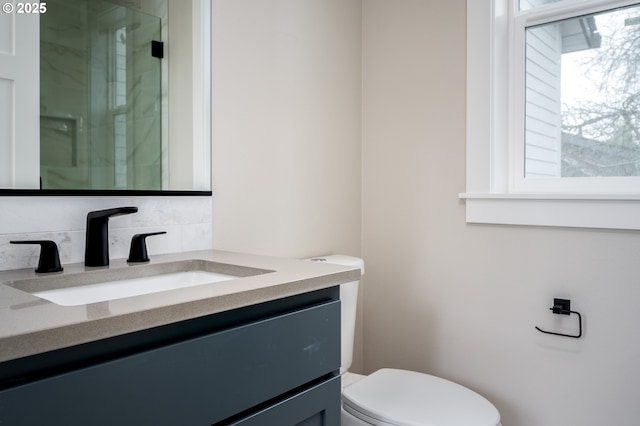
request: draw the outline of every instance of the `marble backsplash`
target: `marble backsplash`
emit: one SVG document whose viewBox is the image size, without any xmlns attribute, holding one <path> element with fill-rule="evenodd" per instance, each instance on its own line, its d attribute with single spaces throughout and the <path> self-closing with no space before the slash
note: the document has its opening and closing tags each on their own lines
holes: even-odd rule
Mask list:
<svg viewBox="0 0 640 426">
<path fill-rule="evenodd" d="M 207 249 L 212 249 L 212 197 L 200 197 L 168 196 L 164 197 L 113 197 L 105 198 L 83 197 L 0 197 L 0 270 L 6 270 L 37 267 L 40 248 L 36 245 L 11 245 L 10 240 L 24 240 L 47 239 L 55 241 L 59 246 L 61 264 L 80 263 L 84 261 L 86 215 L 89 211 L 126 206 L 136 206 L 139 210 L 134 214 L 115 217 L 109 221 L 110 259 L 127 258 L 131 239 L 134 234 L 161 231 L 167 234 L 149 237 L 147 241 L 149 255 Z"/>
</svg>

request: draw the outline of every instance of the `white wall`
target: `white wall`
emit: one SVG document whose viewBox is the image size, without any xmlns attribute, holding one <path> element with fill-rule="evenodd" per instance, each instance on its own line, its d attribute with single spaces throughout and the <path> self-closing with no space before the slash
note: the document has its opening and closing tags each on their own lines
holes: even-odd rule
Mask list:
<svg viewBox="0 0 640 426">
<path fill-rule="evenodd" d="M 640 320 L 640 261 L 640 236 L 637 232 L 478 225 L 465 225 L 464 205 L 456 195 L 465 190 L 465 1 L 369 0 L 363 1 L 363 254 L 367 268 L 364 293 L 364 367 L 369 372 L 385 365 L 434 373 L 464 384 L 484 394 L 499 407 L 505 426 L 596 425 L 637 425 L 640 414 L 636 388 L 640 380 L 640 344 L 636 330 Z M 572 299 L 572 307 L 584 315 L 585 336 L 579 340 L 543 335 L 534 326 L 572 332 L 578 319 L 555 316 L 548 309 L 556 296 Z"/>
</svg>

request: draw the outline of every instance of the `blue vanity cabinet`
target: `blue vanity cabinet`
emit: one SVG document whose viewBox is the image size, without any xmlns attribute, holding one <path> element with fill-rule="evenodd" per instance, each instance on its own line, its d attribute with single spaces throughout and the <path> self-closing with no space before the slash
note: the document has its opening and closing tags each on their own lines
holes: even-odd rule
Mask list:
<svg viewBox="0 0 640 426">
<path fill-rule="evenodd" d="M 68 425 L 271 425 L 338 426 L 340 421 L 340 304 L 337 289 L 332 288 L 130 334 L 37 356 L 0 364 L 0 424 L 21 425 L 63 424 Z"/>
</svg>

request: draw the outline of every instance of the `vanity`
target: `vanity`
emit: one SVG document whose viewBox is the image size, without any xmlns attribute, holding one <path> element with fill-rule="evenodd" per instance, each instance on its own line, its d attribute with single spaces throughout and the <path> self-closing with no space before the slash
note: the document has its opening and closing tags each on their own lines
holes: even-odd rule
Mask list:
<svg viewBox="0 0 640 426">
<path fill-rule="evenodd" d="M 37 276 L 33 270 L 0 271 L 0 424 L 38 425 L 43 424 L 88 425 L 340 425 L 340 284 L 358 279 L 360 271 L 344 266 L 209 250 L 154 256 L 147 265 L 131 265 L 117 259 L 105 268 L 87 268 L 82 265 L 66 265 L 63 273 Z M 132 294 L 119 294 L 117 299 L 93 294 L 76 298 L 79 289 L 100 286 L 106 280 L 110 285 L 123 279 L 156 277 L 196 270 L 233 277 L 218 281 Z M 58 299 L 42 290 L 65 290 L 74 297 Z"/>
</svg>

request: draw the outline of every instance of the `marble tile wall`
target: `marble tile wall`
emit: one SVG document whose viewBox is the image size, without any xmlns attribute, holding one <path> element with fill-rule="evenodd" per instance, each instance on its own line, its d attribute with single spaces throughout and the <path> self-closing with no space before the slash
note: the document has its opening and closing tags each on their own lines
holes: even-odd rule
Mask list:
<svg viewBox="0 0 640 426">
<path fill-rule="evenodd" d="M 40 248 L 36 245 L 11 245 L 10 240 L 45 239 L 53 240 L 59 245 L 61 264 L 80 263 L 84 261 L 86 215 L 90 211 L 125 206 L 135 206 L 139 209 L 137 213 L 113 218 L 109 221 L 110 245 L 110 258 L 127 258 L 131 237 L 137 233 L 167 231 L 165 235 L 149 237 L 147 241 L 149 255 L 205 249 L 212 249 L 212 197 L 202 197 L 168 196 L 164 197 L 114 197 L 104 198 L 82 197 L 0 197 L 0 270 L 28 268 L 37 266 Z"/>
</svg>

